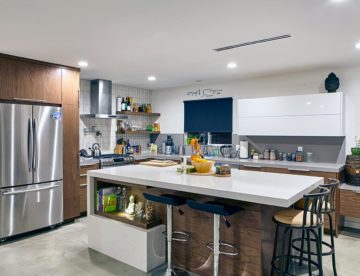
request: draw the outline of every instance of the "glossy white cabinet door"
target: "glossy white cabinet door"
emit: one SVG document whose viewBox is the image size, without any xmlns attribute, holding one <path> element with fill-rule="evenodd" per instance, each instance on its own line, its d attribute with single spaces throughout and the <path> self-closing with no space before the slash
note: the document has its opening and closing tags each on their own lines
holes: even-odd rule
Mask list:
<svg viewBox="0 0 360 276">
<path fill-rule="evenodd" d="M 344 136 L 343 99 L 343 93 L 315 94 L 293 96 L 275 97 L 252 99 L 238 99 L 238 135 L 245 135 L 296 136 Z"/>
</svg>

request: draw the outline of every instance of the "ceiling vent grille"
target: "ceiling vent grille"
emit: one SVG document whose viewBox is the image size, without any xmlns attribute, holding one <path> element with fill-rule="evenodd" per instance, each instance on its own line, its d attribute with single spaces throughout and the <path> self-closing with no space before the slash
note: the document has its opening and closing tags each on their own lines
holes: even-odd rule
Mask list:
<svg viewBox="0 0 360 276">
<path fill-rule="evenodd" d="M 239 44 L 222 47 L 214 49 L 213 50 L 218 52 L 232 49 L 242 47 L 258 44 L 274 41 L 283 39 L 290 38 L 293 36 L 289 34 L 283 34 L 285 35 L 281 35 L 263 39 L 247 42 Z"/>
</svg>

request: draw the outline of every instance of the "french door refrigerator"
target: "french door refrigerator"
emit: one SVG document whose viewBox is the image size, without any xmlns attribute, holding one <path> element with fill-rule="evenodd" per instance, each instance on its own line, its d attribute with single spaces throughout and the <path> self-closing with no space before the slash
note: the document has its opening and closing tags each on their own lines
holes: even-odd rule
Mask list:
<svg viewBox="0 0 360 276">
<path fill-rule="evenodd" d="M 0 240 L 18 234 L 58 224 L 63 221 L 63 166 L 62 111 L 61 107 L 51 106 L 18 104 L 0 103 Z"/>
</svg>

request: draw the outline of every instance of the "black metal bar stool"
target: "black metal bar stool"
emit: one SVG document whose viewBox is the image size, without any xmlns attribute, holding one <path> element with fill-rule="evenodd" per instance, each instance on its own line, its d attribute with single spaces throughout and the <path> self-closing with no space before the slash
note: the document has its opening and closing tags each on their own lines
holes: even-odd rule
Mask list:
<svg viewBox="0 0 360 276">
<path fill-rule="evenodd" d="M 331 178 L 329 178 L 327 183 L 319 186 L 329 189 L 329 193 L 324 199 L 321 211 L 322 214 L 327 216 L 329 220 L 330 234 L 330 245 L 328 242 L 322 241 L 322 246 L 326 248 L 326 251 L 322 251 L 322 256 L 327 256 L 332 255 L 332 261 L 333 273 L 335 276 L 337 275 L 335 253 L 335 249 L 334 236 L 332 216 L 336 209 L 335 204 L 335 196 L 336 190 L 341 181 Z M 295 240 L 294 238 L 292 246 L 294 249 L 300 251 L 302 255 L 308 253 L 304 248 L 304 240 L 300 238 Z M 304 205 L 305 201 L 303 199 L 295 203 L 295 208 L 300 209 L 304 209 Z M 300 240 L 301 244 L 301 248 L 297 245 Z M 313 239 L 310 241 L 315 242 L 315 240 Z M 312 255 L 316 255 L 312 252 L 311 253 Z"/>
<path fill-rule="evenodd" d="M 178 268 L 172 268 L 172 241 L 185 242 L 189 241 L 190 237 L 187 233 L 179 231 L 173 231 L 173 206 L 177 209 L 180 215 L 183 215 L 183 211 L 177 207 L 183 205 L 186 203 L 187 198 L 169 194 L 157 195 L 147 193 L 143 193 L 145 199 L 158 203 L 165 204 L 167 208 L 167 229 L 166 233 L 167 237 L 167 267 L 163 269 L 157 270 L 151 275 L 163 275 L 167 276 L 176 275 L 189 275 L 187 272 Z M 174 233 L 178 238 L 173 237 Z M 183 236 L 183 238 L 180 237 Z"/>
<path fill-rule="evenodd" d="M 229 222 L 226 217 L 234 214 L 244 209 L 240 207 L 236 207 L 213 201 L 205 202 L 194 201 L 189 199 L 187 202 L 188 206 L 193 209 L 211 213 L 214 215 L 213 242 L 207 243 L 207 248 L 214 252 L 214 256 L 213 273 L 214 276 L 219 276 L 219 255 L 222 254 L 222 255 L 235 256 L 239 254 L 238 248 L 235 246 L 228 243 L 222 242 L 220 240 L 220 216 L 222 216 L 227 227 L 231 226 Z M 220 251 L 220 246 L 224 246 L 233 250 L 233 252 L 224 252 Z"/>
<path fill-rule="evenodd" d="M 322 243 L 322 229 L 323 223 L 321 211 L 324 202 L 330 191 L 326 188 L 320 187 L 314 192 L 304 195 L 304 206 L 303 210 L 287 209 L 275 213 L 273 220 L 276 224 L 274 247 L 273 253 L 271 275 L 274 275 L 275 271 L 279 271 L 281 276 L 286 275 L 295 275 L 289 273 L 290 260 L 298 259 L 301 264 L 302 260 L 307 262 L 308 274 L 312 276 L 312 267 L 313 265 L 319 269 L 319 276 L 323 276 L 321 247 Z M 302 230 L 302 240 L 307 242 L 307 258 L 301 254 L 299 256 L 291 254 L 293 230 Z M 312 260 L 311 249 L 311 234 L 313 234 L 316 247 L 317 262 Z M 282 239 L 281 254 L 277 255 L 279 231 L 280 227 L 284 228 Z M 289 242 L 288 241 L 287 253 L 286 249 L 287 237 Z"/>
</svg>

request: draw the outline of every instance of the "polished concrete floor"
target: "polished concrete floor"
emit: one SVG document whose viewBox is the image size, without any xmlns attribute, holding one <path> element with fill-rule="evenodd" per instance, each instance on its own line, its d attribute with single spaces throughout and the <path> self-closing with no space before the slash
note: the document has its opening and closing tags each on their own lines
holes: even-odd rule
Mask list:
<svg viewBox="0 0 360 276">
<path fill-rule="evenodd" d="M 125 264 L 117 261 L 102 254 L 87 248 L 87 232 L 86 219 L 83 219 L 78 222 L 62 226 L 51 231 L 43 232 L 30 235 L 6 242 L 0 246 L 0 276 L 19 276 L 23 275 L 30 276 L 54 275 L 55 276 L 66 275 L 72 276 L 79 275 L 83 276 L 88 275 L 101 276 L 110 275 L 139 276 L 147 274 Z M 346 235 L 341 235 L 336 241 L 338 276 L 356 276 L 360 275 L 360 234 L 346 233 Z M 325 266 L 325 275 L 332 275 L 331 264 L 331 258 L 324 258 Z"/>
</svg>

